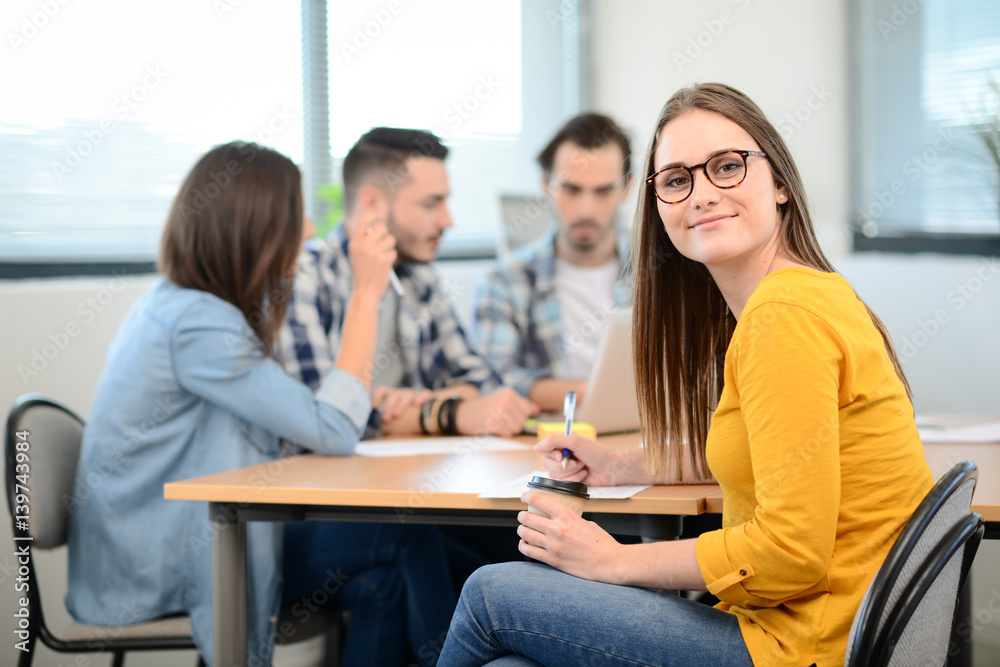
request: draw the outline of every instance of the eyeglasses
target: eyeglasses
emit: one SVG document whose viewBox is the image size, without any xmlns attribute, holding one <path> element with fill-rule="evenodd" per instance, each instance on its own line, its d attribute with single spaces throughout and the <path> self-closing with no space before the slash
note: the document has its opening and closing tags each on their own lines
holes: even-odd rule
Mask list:
<svg viewBox="0 0 1000 667">
<path fill-rule="evenodd" d="M 656 198 L 667 204 L 677 204 L 687 199 L 693 191 L 694 171 L 701 168 L 709 182 L 719 188 L 727 189 L 736 187 L 745 180 L 747 172 L 747 158 L 752 156 L 767 157 L 765 153 L 760 151 L 725 151 L 712 156 L 704 163 L 690 167 L 676 166 L 666 168 L 647 178 L 645 183 L 653 189 Z"/>
</svg>

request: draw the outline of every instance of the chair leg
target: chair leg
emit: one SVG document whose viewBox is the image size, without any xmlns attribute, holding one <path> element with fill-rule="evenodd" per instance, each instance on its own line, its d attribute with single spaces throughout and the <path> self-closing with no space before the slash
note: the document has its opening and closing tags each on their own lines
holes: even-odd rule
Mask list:
<svg viewBox="0 0 1000 667">
<path fill-rule="evenodd" d="M 324 667 L 341 667 L 341 658 L 343 651 L 345 639 L 349 628 L 349 621 L 350 617 L 349 612 L 337 612 L 334 617 L 334 621 L 328 631 L 326 636 L 325 647 Z"/>
<path fill-rule="evenodd" d="M 124 663 L 124 651 L 115 651 L 112 664 L 112 667 L 123 667 Z"/>
<path fill-rule="evenodd" d="M 953 653 L 950 649 L 946 662 L 946 667 L 972 667 L 972 635 L 962 637 L 958 631 L 959 626 L 968 623 L 972 614 L 971 595 L 971 580 L 967 580 L 959 594 L 951 631 L 951 644 L 956 648 Z"/>
<path fill-rule="evenodd" d="M 32 634 L 28 641 L 27 651 L 21 653 L 18 663 L 18 667 L 31 667 L 33 659 L 33 654 L 36 643 L 36 637 Z"/>
</svg>

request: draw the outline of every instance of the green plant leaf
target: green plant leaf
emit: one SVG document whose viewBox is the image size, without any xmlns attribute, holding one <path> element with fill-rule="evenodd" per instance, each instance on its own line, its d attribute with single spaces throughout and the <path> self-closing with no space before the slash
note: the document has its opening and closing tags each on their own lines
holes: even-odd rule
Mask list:
<svg viewBox="0 0 1000 667">
<path fill-rule="evenodd" d="M 343 221 L 343 185 L 332 183 L 320 187 L 318 193 L 320 200 L 330 205 L 322 220 L 314 221 L 316 232 L 315 238 L 325 238 Z"/>
</svg>

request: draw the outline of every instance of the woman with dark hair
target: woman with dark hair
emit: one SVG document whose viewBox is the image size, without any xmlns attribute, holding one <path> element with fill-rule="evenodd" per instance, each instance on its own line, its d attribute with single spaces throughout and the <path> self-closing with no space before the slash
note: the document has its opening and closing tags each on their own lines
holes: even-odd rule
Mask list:
<svg viewBox="0 0 1000 667">
<path fill-rule="evenodd" d="M 646 158 L 647 187 L 640 198 L 634 232 L 634 364 L 645 447 L 621 451 L 575 436 L 552 436 L 536 446 L 551 476 L 599 485 L 701 481 L 715 475 L 724 493 L 723 528 L 693 539 L 634 545 L 617 544 L 605 531 L 542 495 L 527 491 L 521 499 L 552 516 L 520 512 L 520 552 L 541 562 L 491 566 L 474 573 L 463 590 L 439 666 L 476 665 L 513 653 L 547 665 L 842 665 L 853 617 L 866 589 L 909 516 L 933 484 L 914 421 L 908 386 L 883 325 L 825 258 L 814 233 L 800 176 L 780 135 L 755 104 L 741 92 L 722 84 L 701 84 L 675 93 L 662 110 Z M 709 590 L 722 601 L 713 608 L 651 589 Z M 574 454 L 564 472 L 560 462 L 563 447 Z M 508 657 L 502 664 L 536 664 L 530 660 Z"/>
<path fill-rule="evenodd" d="M 165 276 L 132 307 L 111 346 L 85 430 L 72 505 L 67 606 L 77 621 L 103 625 L 125 625 L 178 613 L 188 613 L 198 649 L 210 665 L 213 655 L 211 523 L 206 503 L 163 500 L 164 483 L 279 459 L 279 437 L 329 455 L 352 455 L 370 412 L 369 382 L 380 302 L 397 252 L 385 224 L 386 211 L 371 209 L 363 217 L 364 231 L 349 246 L 355 286 L 347 310 L 338 364 L 315 393 L 286 374 L 271 352 L 288 304 L 298 253 L 313 227 L 304 214 L 299 170 L 286 156 L 254 144 L 237 142 L 215 147 L 198 161 L 181 186 L 164 229 L 159 263 Z M 346 664 L 399 665 L 422 647 L 438 642 L 455 604 L 441 538 L 436 528 L 411 525 L 254 522 L 247 524 L 249 663 L 270 665 L 274 642 L 294 636 L 297 624 L 321 607 L 352 610 L 352 619 L 344 654 Z M 283 590 L 285 604 L 295 610 L 293 626 L 275 637 Z"/>
</svg>

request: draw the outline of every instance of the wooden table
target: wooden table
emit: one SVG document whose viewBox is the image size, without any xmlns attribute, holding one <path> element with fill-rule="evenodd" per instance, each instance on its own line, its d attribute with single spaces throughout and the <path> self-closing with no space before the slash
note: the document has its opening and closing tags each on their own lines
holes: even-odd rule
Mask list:
<svg viewBox="0 0 1000 667">
<path fill-rule="evenodd" d="M 509 480 L 541 468 L 539 457 L 532 451 L 466 452 L 453 455 L 426 455 L 388 458 L 301 456 L 164 485 L 165 499 L 207 501 L 213 522 L 213 609 L 215 633 L 215 665 L 245 665 L 247 661 L 246 521 L 286 521 L 315 520 L 404 522 L 498 526 L 516 526 L 516 514 L 525 507 L 516 499 L 479 499 L 479 494 Z M 663 539 L 674 539 L 680 532 L 680 517 L 704 512 L 706 495 L 718 489 L 717 485 L 656 486 L 626 500 L 591 500 L 585 514 L 611 532 Z M 601 442 L 624 447 L 638 445 L 637 434 L 602 437 Z"/>
<path fill-rule="evenodd" d="M 929 443 L 924 445 L 925 457 L 931 469 L 935 481 L 954 465 L 963 460 L 970 460 L 976 463 L 979 469 L 979 476 L 972 503 L 972 511 L 981 514 L 987 524 L 986 539 L 1000 539 L 1000 443 Z M 706 512 L 722 514 L 722 491 L 717 488 L 706 495 Z"/>
<path fill-rule="evenodd" d="M 453 455 L 431 455 L 391 458 L 302 456 L 164 485 L 166 499 L 207 501 L 217 529 L 213 531 L 213 608 L 215 628 L 215 664 L 222 665 L 246 665 L 246 521 L 283 521 L 316 520 L 402 522 L 499 526 L 514 526 L 522 505 L 517 499 L 479 499 L 479 492 L 542 467 L 535 452 L 469 452 Z M 587 515 L 611 532 L 665 539 L 675 538 L 680 532 L 680 517 L 722 511 L 722 497 L 718 485 L 655 486 L 627 500 L 597 500 L 588 502 Z M 976 461 L 981 473 L 971 508 L 987 521 L 987 538 L 1000 539 L 1000 444 L 927 444 L 924 451 L 936 479 L 961 459 Z M 637 434 L 603 437 L 600 441 L 624 448 L 638 444 Z"/>
</svg>

